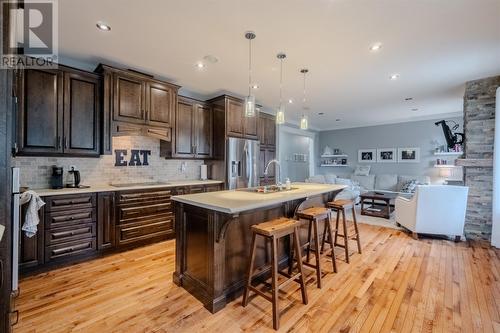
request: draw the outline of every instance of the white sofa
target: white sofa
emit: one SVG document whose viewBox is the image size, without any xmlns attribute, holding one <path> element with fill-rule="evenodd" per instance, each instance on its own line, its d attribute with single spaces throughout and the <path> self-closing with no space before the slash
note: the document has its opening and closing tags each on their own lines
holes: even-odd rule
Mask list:
<svg viewBox="0 0 500 333">
<path fill-rule="evenodd" d="M 411 197 L 413 193 L 407 193 L 401 192 L 402 187 L 410 180 L 415 180 L 420 184 L 430 184 L 430 177 L 426 176 L 413 176 L 389 174 L 360 176 L 352 175 L 348 178 L 342 178 L 334 174 L 327 174 L 325 175 L 316 175 L 306 179 L 306 182 L 317 183 L 340 184 L 349 186 L 345 190 L 338 194 L 336 198 L 341 199 L 353 199 L 359 202 L 359 195 L 370 191 L 387 192 L 396 193 L 399 195 L 407 197 Z"/>
<path fill-rule="evenodd" d="M 397 197 L 395 201 L 395 218 L 397 223 L 413 232 L 413 236 L 417 237 L 418 233 L 427 234 L 455 236 L 457 241 L 463 236 L 466 207 L 467 203 L 468 187 L 462 186 L 440 185 L 418 185 L 415 194 L 411 199 L 401 197 Z"/>
</svg>

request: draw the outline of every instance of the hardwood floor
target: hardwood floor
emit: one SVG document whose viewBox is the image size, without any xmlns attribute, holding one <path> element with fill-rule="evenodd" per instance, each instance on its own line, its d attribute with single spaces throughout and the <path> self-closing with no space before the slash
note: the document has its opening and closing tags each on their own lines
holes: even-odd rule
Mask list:
<svg viewBox="0 0 500 333">
<path fill-rule="evenodd" d="M 360 230 L 364 254 L 352 254 L 350 264 L 346 264 L 338 249 L 338 274 L 331 273 L 331 263 L 323 265 L 328 270 L 321 290 L 316 288 L 313 271 L 309 273 L 307 281 L 309 300 L 308 305 L 302 305 L 299 284 L 290 284 L 280 293 L 281 331 L 302 332 L 500 332 L 500 251 L 477 243 L 455 243 L 448 241 L 431 239 L 415 240 L 400 231 L 361 224 Z M 241 297 L 213 316 L 192 296 L 171 282 L 174 268 L 174 240 L 150 246 L 61 269 L 22 280 L 20 286 L 21 293 L 17 303 L 21 319 L 13 332 L 207 332 L 272 331 L 271 304 L 260 297 L 251 297 L 249 306 L 241 308 Z"/>
</svg>

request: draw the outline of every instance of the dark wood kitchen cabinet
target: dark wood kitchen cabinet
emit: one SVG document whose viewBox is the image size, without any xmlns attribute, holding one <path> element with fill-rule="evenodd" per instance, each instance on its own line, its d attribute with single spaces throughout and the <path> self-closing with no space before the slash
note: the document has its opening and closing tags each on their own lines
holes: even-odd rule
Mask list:
<svg viewBox="0 0 500 333">
<path fill-rule="evenodd" d="M 37 232 L 33 237 L 27 237 L 24 231 L 20 230 L 19 257 L 19 270 L 22 272 L 31 268 L 44 264 L 44 211 L 43 206 L 38 214 L 40 219 L 38 226 L 38 230 L 41 230 L 41 232 Z M 24 224 L 27 207 L 28 206 L 24 205 L 21 210 L 20 221 L 21 226 Z"/>
<path fill-rule="evenodd" d="M 143 135 L 155 137 L 167 141 L 171 140 L 174 115 L 177 108 L 177 94 L 179 86 L 170 83 L 157 80 L 152 76 L 131 70 L 124 70 L 101 64 L 96 68 L 96 72 L 102 74 L 103 78 L 103 154 L 111 154 L 111 137 L 125 135 Z"/>
<path fill-rule="evenodd" d="M 112 249 L 115 245 L 115 192 L 101 192 L 97 194 L 97 249 L 100 250 Z"/>
<path fill-rule="evenodd" d="M 170 158 L 208 159 L 212 157 L 213 127 L 212 108 L 203 102 L 184 97 L 179 97 L 178 106 L 175 115 L 175 124 L 174 137 L 172 142 L 162 142 L 160 147 L 161 155 Z"/>
<path fill-rule="evenodd" d="M 263 113 L 260 113 L 258 119 L 259 127 L 260 154 L 259 163 L 259 176 L 261 185 L 269 185 L 274 184 L 276 175 L 275 173 L 276 165 L 271 165 L 268 171 L 268 176 L 264 175 L 264 171 L 267 164 L 272 160 L 276 158 L 276 131 L 275 116 Z"/>
<path fill-rule="evenodd" d="M 258 140 L 258 118 L 259 112 L 257 109 L 255 117 L 245 117 L 244 101 L 238 98 L 226 95 L 223 95 L 207 101 L 210 103 L 216 108 L 223 111 L 225 115 L 225 136 L 232 137 L 237 137 Z"/>
<path fill-rule="evenodd" d="M 36 156 L 99 156 L 100 150 L 99 143 L 100 133 L 100 77 L 95 74 L 77 70 L 60 65 L 58 69 L 28 69 L 19 71 L 16 82 L 17 89 L 17 131 L 16 154 Z"/>
</svg>

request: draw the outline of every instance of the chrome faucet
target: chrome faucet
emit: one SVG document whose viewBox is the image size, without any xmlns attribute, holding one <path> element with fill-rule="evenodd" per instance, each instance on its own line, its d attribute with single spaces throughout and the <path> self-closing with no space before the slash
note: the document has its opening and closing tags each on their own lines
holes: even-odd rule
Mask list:
<svg viewBox="0 0 500 333">
<path fill-rule="evenodd" d="M 276 185 L 279 186 L 281 185 L 281 178 L 280 180 L 281 174 L 281 167 L 280 162 L 276 159 L 272 159 L 274 160 L 269 161 L 266 166 L 264 171 L 264 175 L 267 176 L 268 174 L 268 170 L 271 164 L 275 163 L 278 167 L 276 178 Z"/>
</svg>

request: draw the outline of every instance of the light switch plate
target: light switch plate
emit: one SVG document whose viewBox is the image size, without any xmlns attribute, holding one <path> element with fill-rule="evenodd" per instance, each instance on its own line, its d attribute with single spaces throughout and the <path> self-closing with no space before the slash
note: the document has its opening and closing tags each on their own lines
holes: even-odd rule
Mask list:
<svg viewBox="0 0 500 333">
<path fill-rule="evenodd" d="M 5 229 L 5 226 L 1 225 L 0 226 L 0 242 L 3 238 L 3 234 Z"/>
</svg>

